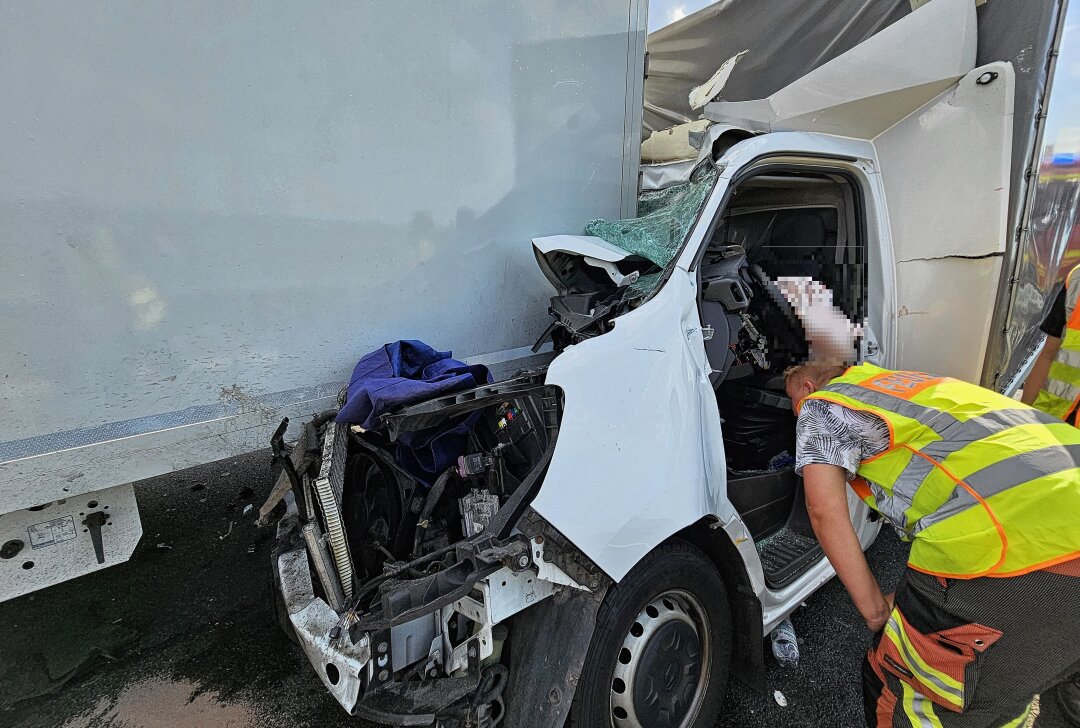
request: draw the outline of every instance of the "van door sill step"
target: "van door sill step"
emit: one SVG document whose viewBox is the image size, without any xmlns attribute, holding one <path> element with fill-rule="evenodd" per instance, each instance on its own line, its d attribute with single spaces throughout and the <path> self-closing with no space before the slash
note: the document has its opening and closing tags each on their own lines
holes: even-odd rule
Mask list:
<svg viewBox="0 0 1080 728">
<path fill-rule="evenodd" d="M 756 543 L 757 552 L 761 561 L 767 585 L 773 589 L 781 588 L 789 584 L 800 574 L 824 556 L 818 540 L 785 527 Z"/>
</svg>

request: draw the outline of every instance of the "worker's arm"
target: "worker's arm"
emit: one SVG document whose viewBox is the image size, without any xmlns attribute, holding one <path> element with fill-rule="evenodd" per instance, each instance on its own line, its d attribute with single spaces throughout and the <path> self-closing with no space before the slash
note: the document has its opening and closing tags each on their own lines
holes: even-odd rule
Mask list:
<svg viewBox="0 0 1080 728">
<path fill-rule="evenodd" d="M 850 519 L 847 503 L 845 471 L 840 466 L 812 462 L 803 468 L 806 502 L 814 532 L 832 566 L 852 598 L 857 609 L 872 632 L 880 630 L 888 619 L 892 601 L 884 595 L 871 572 Z"/>
<path fill-rule="evenodd" d="M 1033 405 L 1040 391 L 1044 388 L 1050 368 L 1062 344 L 1062 339 L 1048 335 L 1041 351 L 1037 358 L 1031 371 L 1023 386 L 1023 391 L 1021 400 L 1024 404 Z"/>
</svg>

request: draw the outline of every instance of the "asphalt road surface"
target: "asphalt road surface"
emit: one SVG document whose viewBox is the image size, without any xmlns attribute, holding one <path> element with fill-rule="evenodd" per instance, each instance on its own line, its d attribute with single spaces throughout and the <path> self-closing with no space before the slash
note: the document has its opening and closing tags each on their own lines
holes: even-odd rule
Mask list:
<svg viewBox="0 0 1080 728">
<path fill-rule="evenodd" d="M 260 453 L 150 480 L 136 486 L 145 532 L 131 562 L 0 605 L 0 726 L 38 727 L 179 728 L 366 727 L 346 714 L 323 688 L 301 652 L 278 630 L 271 608 L 269 552 L 273 529 L 257 529 L 243 511 L 247 504 L 259 505 L 272 484 L 268 456 Z M 734 681 L 729 689 L 722 727 L 861 726 L 859 666 L 871 637 L 838 582 L 833 579 L 792 616 L 803 654 L 798 668 L 782 669 L 769 657 L 768 695 L 755 695 Z M 891 535 L 884 532 L 869 552 L 870 563 L 887 589 L 894 585 L 906 556 L 904 546 Z M 780 707 L 772 692 L 781 691 L 788 705 Z"/>
</svg>

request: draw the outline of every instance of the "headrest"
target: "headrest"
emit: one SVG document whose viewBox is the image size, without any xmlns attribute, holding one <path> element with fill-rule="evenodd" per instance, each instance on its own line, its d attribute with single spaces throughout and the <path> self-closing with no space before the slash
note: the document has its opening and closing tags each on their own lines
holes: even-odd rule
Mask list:
<svg viewBox="0 0 1080 728">
<path fill-rule="evenodd" d="M 816 247 L 820 247 L 826 245 L 826 235 L 825 224 L 820 215 L 807 212 L 798 212 L 779 216 L 773 225 L 770 235 L 769 246 Z"/>
</svg>

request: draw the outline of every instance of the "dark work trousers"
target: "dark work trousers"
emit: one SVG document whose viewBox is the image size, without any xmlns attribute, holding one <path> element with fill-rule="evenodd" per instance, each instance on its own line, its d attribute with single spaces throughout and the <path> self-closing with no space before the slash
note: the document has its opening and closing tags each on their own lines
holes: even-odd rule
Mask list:
<svg viewBox="0 0 1080 728">
<path fill-rule="evenodd" d="M 906 568 L 896 593 L 895 608 L 886 627 L 876 636 L 863 667 L 864 699 L 867 725 L 876 728 L 915 726 L 919 728 L 987 728 L 1025 726 L 1033 706 L 1033 698 L 1039 694 L 1039 728 L 1080 728 L 1080 560 L 1011 578 L 941 579 Z"/>
</svg>

